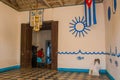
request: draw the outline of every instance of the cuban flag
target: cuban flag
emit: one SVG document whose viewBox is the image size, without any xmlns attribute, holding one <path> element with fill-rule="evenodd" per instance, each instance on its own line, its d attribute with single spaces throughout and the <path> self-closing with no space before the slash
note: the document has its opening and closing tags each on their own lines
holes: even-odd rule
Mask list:
<svg viewBox="0 0 120 80">
<path fill-rule="evenodd" d="M 85 13 L 85 17 L 87 24 L 87 26 L 90 26 L 94 24 L 97 24 L 96 17 L 96 9 L 95 0 L 85 0 L 84 5 Z"/>
</svg>

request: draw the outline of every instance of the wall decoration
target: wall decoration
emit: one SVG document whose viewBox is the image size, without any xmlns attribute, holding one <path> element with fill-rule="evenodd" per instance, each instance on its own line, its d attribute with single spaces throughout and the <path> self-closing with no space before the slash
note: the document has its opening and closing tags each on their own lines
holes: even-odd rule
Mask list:
<svg viewBox="0 0 120 80">
<path fill-rule="evenodd" d="M 117 0 L 113 0 L 112 3 L 113 8 L 112 6 L 113 9 L 112 10 L 114 15 L 116 13 L 117 5 Z"/>
<path fill-rule="evenodd" d="M 116 54 L 112 53 L 111 56 L 116 56 Z"/>
<path fill-rule="evenodd" d="M 61 55 L 68 54 L 66 55 L 71 55 L 69 54 L 74 55 L 80 54 L 87 55 L 107 55 L 116 57 L 120 58 L 120 52 L 119 54 L 111 53 L 107 53 L 102 51 L 100 52 L 82 52 L 80 49 L 79 51 L 73 52 L 66 52 L 68 51 L 64 52 L 59 52 L 61 51 L 57 52 L 57 53 Z"/>
<path fill-rule="evenodd" d="M 91 30 L 89 28 L 86 24 L 86 22 L 83 16 L 81 20 L 80 17 L 76 18 L 75 16 L 75 20 L 74 18 L 70 24 L 72 26 L 68 27 L 70 28 L 70 33 L 71 31 L 74 36 L 75 34 L 75 37 L 79 36 L 79 37 L 83 36 L 84 38 L 85 34 L 89 34 L 86 32 Z"/>
<path fill-rule="evenodd" d="M 120 54 L 117 54 L 117 57 L 120 57 Z"/>
<path fill-rule="evenodd" d="M 108 21 L 110 21 L 111 17 L 111 9 L 109 5 L 108 10 Z"/>
<path fill-rule="evenodd" d="M 93 24 L 97 24 L 96 15 L 96 7 L 95 3 L 96 5 L 95 0 L 84 0 L 84 5 L 85 17 L 87 24 L 87 26 L 92 26 Z"/>
<path fill-rule="evenodd" d="M 101 55 L 105 55 L 107 53 L 100 51 L 102 52 L 83 52 L 80 50 L 76 52 L 58 52 L 58 54 L 84 54 L 82 55 L 87 54 L 87 55 L 92 54 L 90 55 L 94 54 L 97 55 L 97 54 Z"/>
<path fill-rule="evenodd" d="M 112 59 L 110 57 L 110 63 L 112 63 Z"/>
<path fill-rule="evenodd" d="M 115 61 L 115 66 L 118 67 L 118 61 Z"/>
<path fill-rule="evenodd" d="M 35 31 L 39 31 L 42 27 L 43 18 L 43 14 L 44 10 L 42 9 L 37 10 L 39 9 L 35 10 L 33 10 L 29 12 L 30 22 L 30 26 L 33 27 L 34 32 Z"/>
<path fill-rule="evenodd" d="M 120 54 L 118 54 L 118 51 L 116 46 L 115 48 L 115 52 L 117 57 L 120 57 Z"/>
<path fill-rule="evenodd" d="M 108 54 L 106 55 L 114 56 L 120 58 L 120 53 L 118 53 L 118 50 L 116 46 L 115 48 L 115 52 L 113 53 L 110 45 L 110 52 L 105 54 Z"/>
<path fill-rule="evenodd" d="M 78 56 L 77 59 L 79 60 L 83 60 L 85 58 L 81 56 Z"/>
<path fill-rule="evenodd" d="M 120 53 L 118 53 L 118 50 L 116 46 L 115 48 L 115 52 L 113 53 L 110 45 L 110 52 L 105 54 L 112 56 L 119 57 L 120 57 Z"/>
</svg>

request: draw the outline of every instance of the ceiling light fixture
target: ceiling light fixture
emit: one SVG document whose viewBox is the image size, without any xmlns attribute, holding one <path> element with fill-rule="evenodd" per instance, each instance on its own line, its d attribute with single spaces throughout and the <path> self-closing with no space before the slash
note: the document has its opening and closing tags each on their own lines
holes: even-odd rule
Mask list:
<svg viewBox="0 0 120 80">
<path fill-rule="evenodd" d="M 42 28 L 43 16 L 43 9 L 38 9 L 38 0 L 37 0 L 36 4 L 37 2 L 36 7 L 35 9 L 30 11 L 30 26 L 33 27 L 33 31 L 38 31 Z"/>
</svg>

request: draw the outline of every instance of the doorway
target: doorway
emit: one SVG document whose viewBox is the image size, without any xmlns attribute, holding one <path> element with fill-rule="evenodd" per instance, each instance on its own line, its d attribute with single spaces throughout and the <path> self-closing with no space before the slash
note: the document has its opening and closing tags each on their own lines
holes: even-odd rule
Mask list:
<svg viewBox="0 0 120 80">
<path fill-rule="evenodd" d="M 46 57 L 45 58 L 46 64 L 51 64 L 51 40 L 46 40 Z"/>
<path fill-rule="evenodd" d="M 22 24 L 21 27 L 21 68 L 25 68 L 32 67 L 31 63 L 32 63 L 31 59 L 32 61 L 32 29 L 29 24 Z M 48 59 L 52 62 L 49 64 L 50 68 L 51 69 L 55 69 L 56 71 L 57 67 L 57 56 L 56 52 L 58 52 L 58 21 L 45 21 L 44 20 L 43 25 L 41 30 L 51 30 L 51 42 L 50 40 L 51 44 L 51 54 L 49 55 L 51 58 L 52 59 Z M 27 27 L 29 30 L 26 30 Z M 26 46 L 29 46 L 27 49 Z M 50 48 L 49 45 L 48 47 Z M 28 35 L 25 35 L 26 34 Z M 46 43 L 47 45 L 47 42 Z"/>
</svg>

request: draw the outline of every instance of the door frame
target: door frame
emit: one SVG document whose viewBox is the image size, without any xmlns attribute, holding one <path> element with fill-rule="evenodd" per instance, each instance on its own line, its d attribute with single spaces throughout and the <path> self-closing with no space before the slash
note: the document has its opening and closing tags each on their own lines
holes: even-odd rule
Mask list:
<svg viewBox="0 0 120 80">
<path fill-rule="evenodd" d="M 51 45 L 54 45 L 52 46 L 51 53 L 53 53 L 51 54 L 52 63 L 50 64 L 50 68 L 53 69 L 57 70 L 58 63 L 57 63 L 58 62 L 58 54 L 57 53 L 58 52 L 58 21 L 45 21 L 43 22 L 43 26 L 48 26 L 46 28 L 44 27 L 41 30 L 46 30 L 48 29 L 51 30 Z M 20 59 L 23 59 L 21 58 L 22 56 L 21 55 L 22 55 L 22 51 L 20 51 Z M 20 66 L 21 66 L 21 62 L 22 60 L 20 60 Z M 54 37 L 54 34 L 55 34 L 56 38 Z M 22 37 L 22 33 L 21 33 L 21 37 Z M 20 49 L 22 46 L 20 45 Z M 53 47 L 55 47 L 55 51 Z M 29 23 L 26 23 L 26 24 L 29 24 Z M 21 28 L 22 28 L 22 25 L 21 25 Z M 29 58 L 29 59 L 32 59 L 32 58 Z M 31 65 L 28 65 L 28 66 L 31 66 Z M 52 54 L 54 54 L 53 56 Z M 21 44 L 22 44 L 22 41 Z M 31 56 L 32 56 L 32 53 Z M 31 61 L 32 64 L 32 61 Z M 22 32 L 22 31 L 21 32 Z M 55 43 L 54 42 L 55 42 Z M 32 46 L 31 46 L 32 47 Z M 31 53 L 31 52 L 30 52 Z M 26 67 L 27 68 L 27 67 Z"/>
<path fill-rule="evenodd" d="M 20 49 L 21 47 L 20 51 L 21 49 L 20 54 L 20 67 L 23 68 L 31 68 L 32 67 L 31 63 L 32 57 L 32 29 L 29 24 L 25 23 L 22 23 L 21 26 L 21 42 Z M 31 47 L 30 48 L 30 46 L 31 46 Z"/>
</svg>

